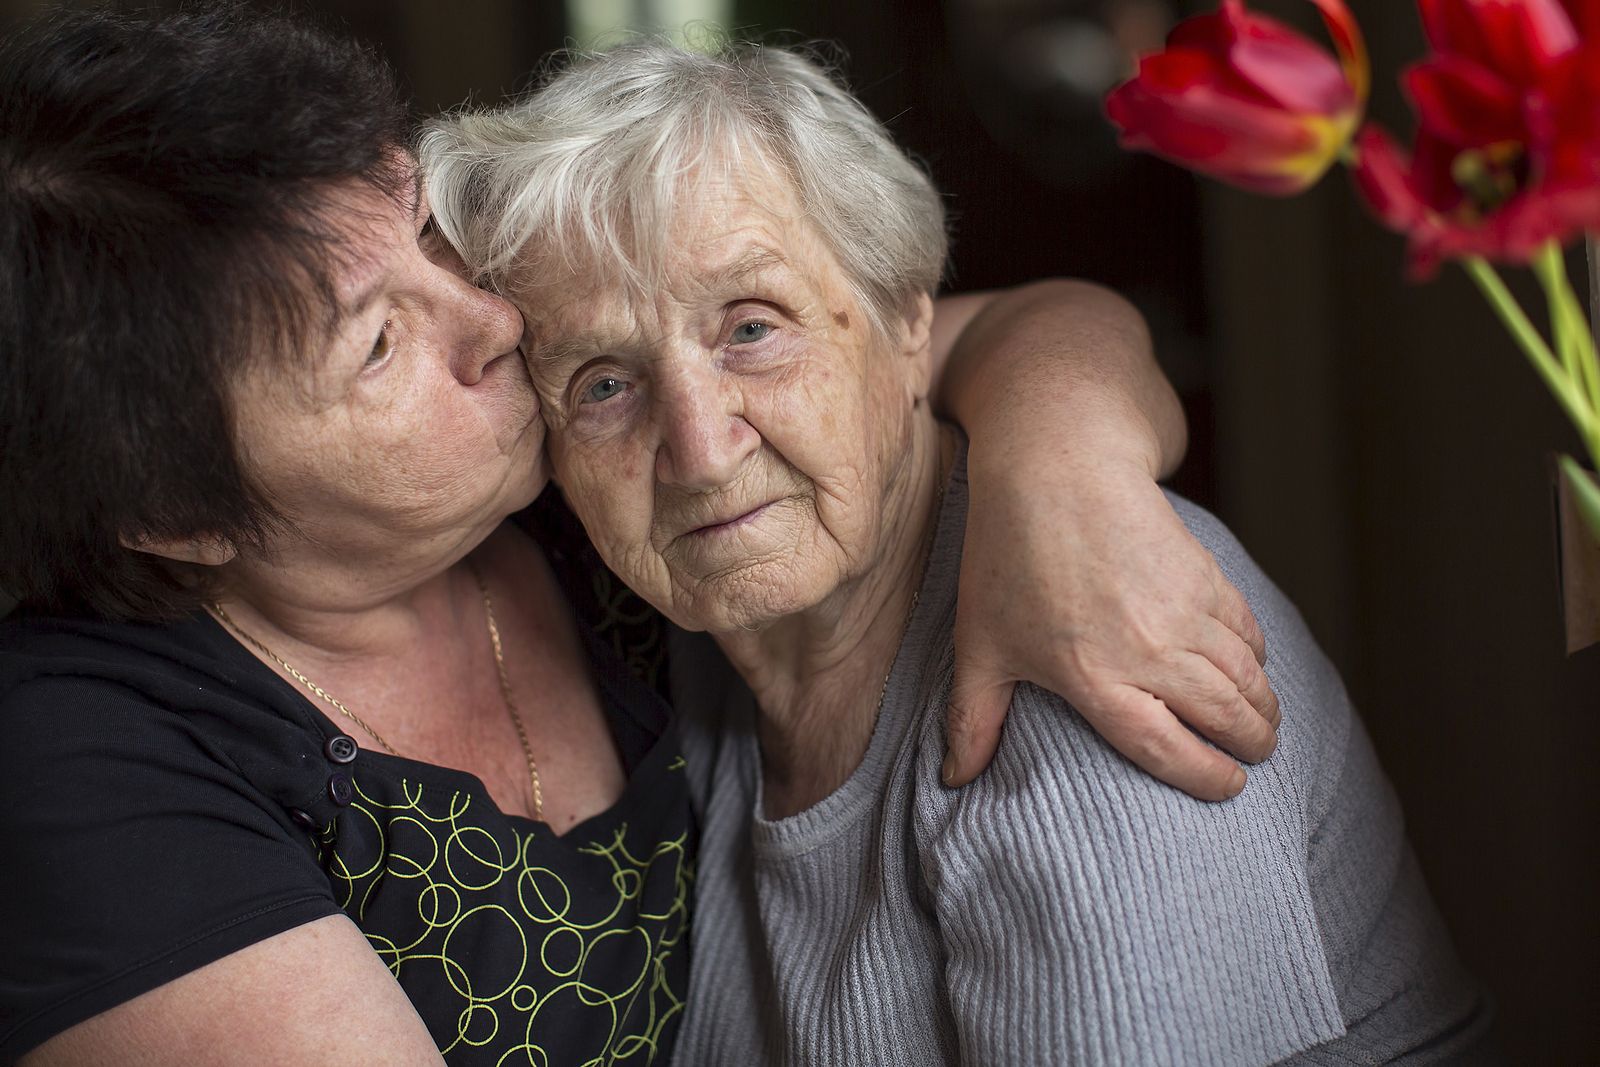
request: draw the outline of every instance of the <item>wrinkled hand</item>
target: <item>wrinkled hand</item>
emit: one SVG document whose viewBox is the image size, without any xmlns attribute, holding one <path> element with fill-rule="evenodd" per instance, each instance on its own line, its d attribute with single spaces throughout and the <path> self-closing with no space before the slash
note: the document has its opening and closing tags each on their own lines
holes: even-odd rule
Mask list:
<svg viewBox="0 0 1600 1067">
<path fill-rule="evenodd" d="M 971 494 L 955 631 L 955 677 L 948 717 L 950 751 L 944 766 L 946 784 L 959 786 L 976 777 L 994 756 L 1015 682 L 1027 680 L 1064 696 L 1109 743 L 1144 770 L 1200 799 L 1223 800 L 1242 790 L 1247 774 L 1232 758 L 1202 742 L 1185 724 L 1241 760 L 1259 762 L 1274 750 L 1280 713 L 1263 668 L 1267 656 L 1262 633 L 1243 598 L 1182 523 L 1144 467 L 1133 465 L 1022 462 L 1010 456 L 981 457 L 975 447 L 968 459 Z"/>
</svg>

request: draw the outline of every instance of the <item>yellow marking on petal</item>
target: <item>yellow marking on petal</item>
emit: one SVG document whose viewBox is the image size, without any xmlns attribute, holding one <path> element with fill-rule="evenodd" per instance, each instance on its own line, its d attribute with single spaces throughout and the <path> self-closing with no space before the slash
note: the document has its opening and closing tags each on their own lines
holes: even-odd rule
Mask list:
<svg viewBox="0 0 1600 1067">
<path fill-rule="evenodd" d="M 1333 119 L 1317 116 L 1302 116 L 1300 122 L 1310 135 L 1310 146 L 1302 152 L 1280 157 L 1254 169 L 1262 176 L 1276 176 L 1299 179 L 1297 183 L 1304 187 L 1312 186 L 1346 150 L 1356 131 L 1360 114 L 1353 112 Z"/>
</svg>

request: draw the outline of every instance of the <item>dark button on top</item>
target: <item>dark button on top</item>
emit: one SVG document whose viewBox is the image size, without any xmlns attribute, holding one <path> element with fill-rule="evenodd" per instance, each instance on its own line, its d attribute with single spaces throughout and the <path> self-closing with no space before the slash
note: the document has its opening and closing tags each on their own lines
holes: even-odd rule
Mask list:
<svg viewBox="0 0 1600 1067">
<path fill-rule="evenodd" d="M 337 805 L 342 807 L 351 804 L 355 795 L 353 783 L 348 775 L 341 773 L 333 773 L 327 781 L 327 792 L 330 799 Z"/>
<path fill-rule="evenodd" d="M 355 760 L 359 750 L 357 744 L 351 737 L 344 735 L 337 735 L 327 740 L 324 747 L 326 757 L 331 761 L 338 764 L 347 764 Z"/>
<path fill-rule="evenodd" d="M 309 831 L 315 831 L 318 827 L 315 818 L 306 811 L 296 808 L 289 811 L 290 820 L 303 829 Z"/>
</svg>

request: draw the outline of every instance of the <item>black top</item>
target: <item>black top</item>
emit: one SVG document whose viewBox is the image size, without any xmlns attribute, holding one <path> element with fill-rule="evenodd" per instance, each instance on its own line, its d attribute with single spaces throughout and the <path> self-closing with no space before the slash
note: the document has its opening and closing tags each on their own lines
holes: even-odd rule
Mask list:
<svg viewBox="0 0 1600 1067">
<path fill-rule="evenodd" d="M 542 823 L 500 812 L 473 775 L 363 748 L 320 708 L 252 656 L 207 615 L 163 626 L 26 618 L 0 625 L 0 1061 L 4 1064 L 76 1023 L 252 943 L 315 919 L 343 912 L 358 925 L 404 988 L 450 1064 L 668 1062 L 685 992 L 694 831 L 676 741 L 658 692 L 626 670 L 616 648 L 653 670 L 637 607 L 619 598 L 587 641 L 607 717 L 630 781 L 617 804 L 558 838 Z M 285 975 L 283 981 L 316 982 L 316 975 Z"/>
</svg>

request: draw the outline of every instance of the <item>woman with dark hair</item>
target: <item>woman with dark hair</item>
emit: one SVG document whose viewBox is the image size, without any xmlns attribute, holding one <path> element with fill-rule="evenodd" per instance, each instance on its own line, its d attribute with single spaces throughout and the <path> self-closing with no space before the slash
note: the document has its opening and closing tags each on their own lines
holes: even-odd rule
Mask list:
<svg viewBox="0 0 1600 1067">
<path fill-rule="evenodd" d="M 543 423 L 520 348 L 524 323 L 508 301 L 473 286 L 430 232 L 427 191 L 407 150 L 407 119 L 384 65 L 354 45 L 284 20 L 226 12 L 167 20 L 65 15 L 10 38 L 0 56 L 0 581 L 23 603 L 0 633 L 0 1062 L 149 1064 L 667 1061 L 682 1013 L 697 836 L 665 707 L 661 628 L 602 569 L 556 499 L 526 510 L 547 482 Z M 1270 752 L 1277 709 L 1259 674 L 1259 635 L 1241 599 L 1179 525 L 1151 479 L 1181 452 L 1182 425 L 1135 314 L 1101 290 L 1062 283 L 943 303 L 932 324 L 952 410 L 972 432 L 974 493 L 987 492 L 991 524 L 975 531 L 967 559 L 980 562 L 962 625 L 1024 653 L 1002 664 L 973 659 L 946 780 L 961 781 L 991 752 L 1011 677 L 1079 693 L 1113 741 L 1153 771 L 1204 796 L 1236 794 L 1244 772 L 1187 732 L 1158 696 L 1241 759 Z M 1053 615 L 1026 610 L 1036 578 L 1086 591 Z M 1011 389 L 1029 389 L 1028 410 L 1011 407 Z M 1167 560 L 1156 576 L 1141 546 Z"/>
</svg>

